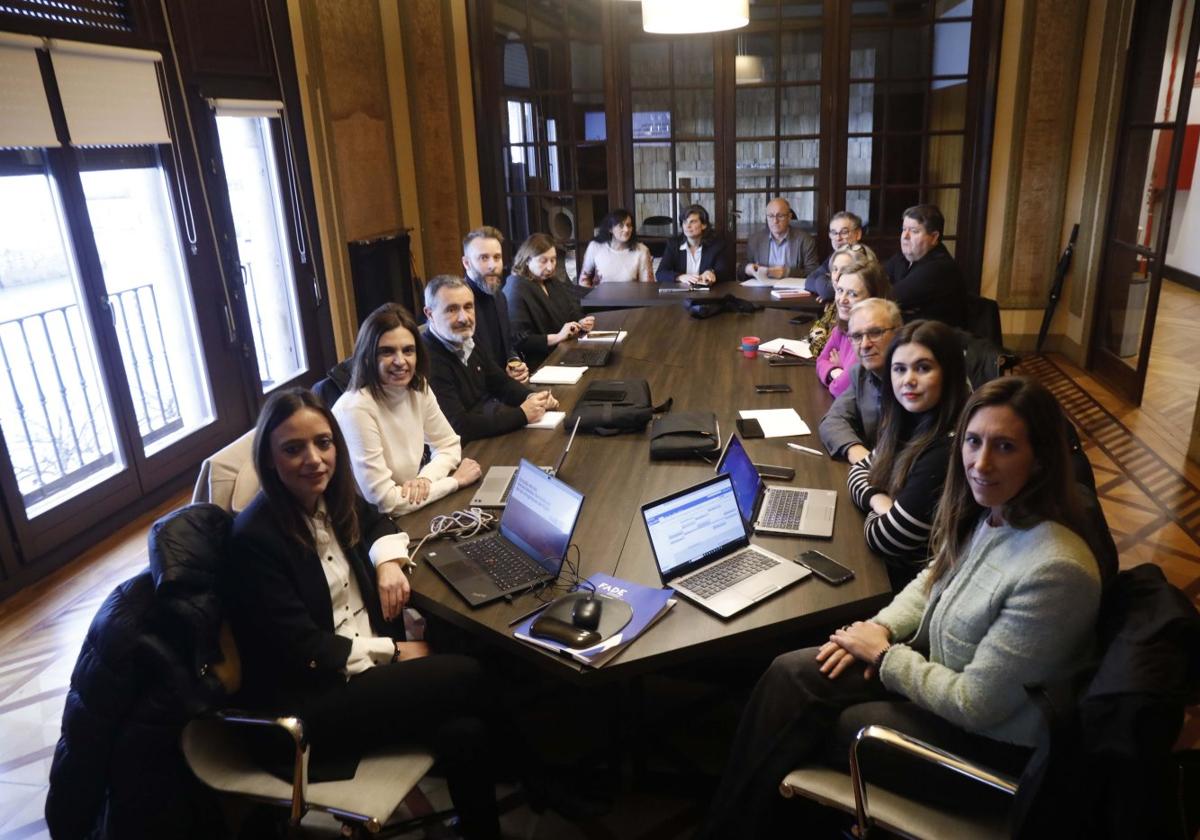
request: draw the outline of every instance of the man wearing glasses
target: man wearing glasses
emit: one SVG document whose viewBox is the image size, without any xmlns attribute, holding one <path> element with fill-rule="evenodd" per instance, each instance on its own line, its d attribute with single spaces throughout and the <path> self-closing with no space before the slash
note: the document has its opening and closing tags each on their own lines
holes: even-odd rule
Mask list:
<svg viewBox="0 0 1200 840">
<path fill-rule="evenodd" d="M 791 226 L 791 207 L 784 198 L 775 198 L 768 203 L 766 211 L 766 228 L 755 232 L 749 237 L 743 273 L 747 279 L 763 275 L 772 280 L 787 277 L 806 277 L 819 266 L 819 261 L 814 239 L 802 230 Z"/>
<path fill-rule="evenodd" d="M 840 211 L 832 217 L 829 224 L 828 233 L 832 248 L 831 255 L 807 276 L 805 287 L 825 303 L 832 300 L 835 294 L 831 275 L 831 264 L 832 256 L 840 247 L 858 243 L 863 235 L 861 218 L 850 211 Z"/>
<path fill-rule="evenodd" d="M 900 309 L 893 301 L 877 298 L 870 298 L 853 305 L 848 318 L 849 335 L 859 360 L 845 375 L 851 376 L 851 385 L 838 396 L 819 424 L 819 435 L 828 452 L 835 458 L 843 458 L 852 464 L 867 456 L 875 444 L 878 425 L 881 388 L 891 387 L 882 369 L 886 361 L 886 351 L 896 331 L 902 324 Z"/>
</svg>

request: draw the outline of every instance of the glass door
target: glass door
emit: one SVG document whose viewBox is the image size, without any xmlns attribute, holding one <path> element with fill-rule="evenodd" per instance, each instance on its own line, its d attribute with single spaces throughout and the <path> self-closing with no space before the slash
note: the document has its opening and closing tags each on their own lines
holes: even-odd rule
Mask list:
<svg viewBox="0 0 1200 840">
<path fill-rule="evenodd" d="M 1135 11 L 1130 42 L 1122 114 L 1095 318 L 1093 325 L 1089 366 L 1134 405 L 1141 403 L 1166 252 L 1192 94 L 1185 82 L 1194 78 L 1200 33 L 1200 16 L 1194 0 L 1175 0 L 1171 3 L 1140 2 Z"/>
</svg>

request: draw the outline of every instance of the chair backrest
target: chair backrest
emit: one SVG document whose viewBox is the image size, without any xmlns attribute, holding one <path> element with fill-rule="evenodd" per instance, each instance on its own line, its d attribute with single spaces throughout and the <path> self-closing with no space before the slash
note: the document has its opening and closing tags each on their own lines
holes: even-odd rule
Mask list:
<svg viewBox="0 0 1200 840">
<path fill-rule="evenodd" d="M 346 359 L 329 369 L 327 376 L 313 385 L 313 392 L 331 409 L 338 399 L 348 389 L 353 359 Z"/>
<path fill-rule="evenodd" d="M 231 513 L 236 514 L 246 507 L 258 492 L 260 486 L 253 462 L 253 441 L 254 431 L 250 430 L 240 437 L 208 458 L 202 463 L 192 497 L 193 503 L 209 503 L 214 504 Z"/>
<path fill-rule="evenodd" d="M 972 294 L 967 294 L 967 304 L 966 327 L 973 334 L 989 341 L 998 348 L 1003 348 L 1003 339 L 1000 312 L 997 302 L 992 299 Z"/>
</svg>

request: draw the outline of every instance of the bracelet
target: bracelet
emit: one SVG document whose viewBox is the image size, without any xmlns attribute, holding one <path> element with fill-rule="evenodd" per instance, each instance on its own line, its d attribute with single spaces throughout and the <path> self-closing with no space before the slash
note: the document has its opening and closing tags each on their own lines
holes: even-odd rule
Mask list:
<svg viewBox="0 0 1200 840">
<path fill-rule="evenodd" d="M 873 662 L 873 667 L 877 675 L 881 672 L 883 661 L 891 647 L 891 643 L 887 643 L 885 646 L 875 658 Z"/>
</svg>

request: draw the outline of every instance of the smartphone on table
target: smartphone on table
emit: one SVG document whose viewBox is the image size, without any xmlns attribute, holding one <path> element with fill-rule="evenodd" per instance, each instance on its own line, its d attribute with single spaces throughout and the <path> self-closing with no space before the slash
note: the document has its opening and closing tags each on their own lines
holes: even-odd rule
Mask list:
<svg viewBox="0 0 1200 840">
<path fill-rule="evenodd" d="M 816 550 L 806 550 L 797 557 L 796 562 L 810 569 L 814 574 L 832 585 L 839 585 L 848 581 L 854 577 L 854 572 L 821 552 Z"/>
</svg>

